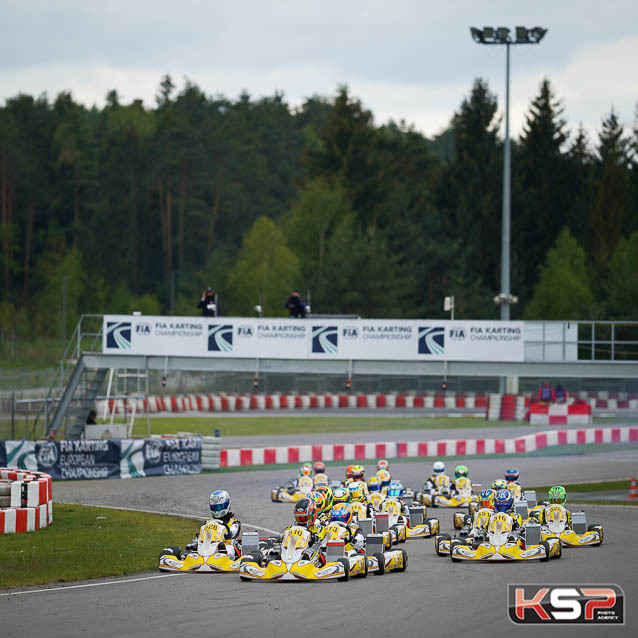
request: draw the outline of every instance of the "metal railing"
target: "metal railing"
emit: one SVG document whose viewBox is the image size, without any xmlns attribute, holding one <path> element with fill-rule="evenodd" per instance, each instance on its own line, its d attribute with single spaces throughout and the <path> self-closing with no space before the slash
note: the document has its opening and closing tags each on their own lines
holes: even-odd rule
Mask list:
<svg viewBox="0 0 638 638">
<path fill-rule="evenodd" d="M 36 439 L 40 429 L 46 431 L 49 425 L 50 417 L 64 390 L 69 374 L 77 363 L 83 351 L 95 351 L 102 334 L 102 321 L 103 315 L 97 314 L 83 314 L 79 320 L 61 358 L 60 363 L 42 405 L 33 422 L 30 438 Z M 93 326 L 88 326 L 88 322 L 92 322 Z"/>
</svg>

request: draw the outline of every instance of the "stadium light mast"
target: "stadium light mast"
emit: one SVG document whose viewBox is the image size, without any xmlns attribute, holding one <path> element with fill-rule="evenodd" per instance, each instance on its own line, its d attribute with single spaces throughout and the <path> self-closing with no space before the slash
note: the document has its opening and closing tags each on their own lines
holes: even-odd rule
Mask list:
<svg viewBox="0 0 638 638">
<path fill-rule="evenodd" d="M 510 320 L 510 304 L 517 303 L 518 298 L 511 294 L 510 285 L 511 187 L 511 170 L 509 118 L 510 46 L 521 44 L 539 44 L 548 30 L 541 27 L 529 28 L 518 26 L 515 29 L 515 39 L 510 34 L 510 29 L 506 27 L 485 27 L 481 29 L 473 27 L 469 28 L 474 41 L 480 44 L 491 45 L 506 45 L 506 81 L 504 153 L 501 246 L 502 250 L 501 267 L 501 291 L 494 299 L 495 303 L 501 306 L 500 315 L 501 320 Z"/>
</svg>

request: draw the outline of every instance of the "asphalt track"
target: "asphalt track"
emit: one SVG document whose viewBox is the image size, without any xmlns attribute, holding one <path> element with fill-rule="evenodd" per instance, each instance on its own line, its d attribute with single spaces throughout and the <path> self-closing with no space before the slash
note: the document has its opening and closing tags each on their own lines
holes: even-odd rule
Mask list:
<svg viewBox="0 0 638 638">
<path fill-rule="evenodd" d="M 586 507 L 589 522 L 605 525 L 605 542 L 601 547 L 565 551 L 562 560 L 545 563 L 509 564 L 456 564 L 434 555 L 432 539 L 409 541 L 406 545 L 410 560 L 407 572 L 345 583 L 242 583 L 235 575 L 173 575 L 147 580 L 137 579 L 156 576 L 157 572 L 126 579 L 107 579 L 86 583 L 87 587 L 38 588 L 16 595 L 0 596 L 0 616 L 3 636 L 134 636 L 154 638 L 165 635 L 290 637 L 329 635 L 394 636 L 538 636 L 601 636 L 601 627 L 545 628 L 512 625 L 507 615 L 507 583 L 532 583 L 619 584 L 626 594 L 626 626 L 606 628 L 613 635 L 636 635 L 635 602 L 638 598 L 637 551 L 634 537 L 638 522 L 638 507 Z M 288 469 L 127 480 L 82 481 L 54 484 L 55 501 L 119 506 L 205 516 L 208 491 L 222 486 L 231 491 L 235 511 L 243 521 L 278 530 L 291 520 L 291 505 L 269 503 L 269 488 L 291 476 Z M 541 484 L 633 476 L 638 468 L 637 450 L 619 450 L 614 452 L 568 457 L 516 457 L 524 484 Z M 471 461 L 470 469 L 473 480 L 487 484 L 515 460 L 504 457 Z M 395 475 L 411 486 L 419 485 L 430 466 L 421 461 L 395 464 Z M 451 531 L 451 510 L 429 510 L 441 520 L 443 531 Z M 181 544 L 187 539 L 167 539 L 167 544 Z"/>
</svg>

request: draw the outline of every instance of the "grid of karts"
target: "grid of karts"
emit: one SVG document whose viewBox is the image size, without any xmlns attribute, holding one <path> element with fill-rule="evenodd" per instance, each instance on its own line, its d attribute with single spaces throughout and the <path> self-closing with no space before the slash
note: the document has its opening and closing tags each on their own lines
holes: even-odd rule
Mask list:
<svg viewBox="0 0 638 638">
<path fill-rule="evenodd" d="M 435 480 L 416 490 L 403 487 L 400 496 L 387 494 L 387 487 L 366 494 L 365 502 L 351 502 L 354 522 L 365 538 L 364 547 L 355 549 L 349 541 L 348 526 L 325 518 L 321 528 L 321 543 L 313 543 L 313 534 L 303 525 L 290 525 L 278 536 L 264 537 L 255 532 L 246 532 L 232 542 L 232 552 L 225 537 L 226 528 L 220 520 L 212 519 L 202 524 L 196 539 L 184 550 L 176 546 L 165 547 L 160 553 L 158 569 L 165 571 L 235 573 L 243 580 L 273 581 L 290 580 L 308 581 L 335 580 L 341 581 L 392 572 L 404 572 L 408 566 L 408 554 L 404 545 L 408 539 L 433 538 L 434 554 L 448 557 L 453 561 L 545 561 L 561 558 L 563 548 L 600 546 L 603 541 L 602 525 L 588 525 L 584 512 L 568 511 L 562 504 L 538 503 L 535 491 L 523 490 L 516 482 L 508 485 L 513 501 L 513 510 L 506 513 L 479 507 L 479 486 L 464 476 L 452 481 L 446 476 L 436 476 Z M 330 481 L 324 473 L 314 476 L 302 476 L 272 490 L 271 501 L 293 503 L 310 496 L 317 486 L 343 487 L 352 481 Z M 452 512 L 453 534 L 440 533 L 439 519 L 427 516 L 428 509 L 466 509 Z"/>
</svg>

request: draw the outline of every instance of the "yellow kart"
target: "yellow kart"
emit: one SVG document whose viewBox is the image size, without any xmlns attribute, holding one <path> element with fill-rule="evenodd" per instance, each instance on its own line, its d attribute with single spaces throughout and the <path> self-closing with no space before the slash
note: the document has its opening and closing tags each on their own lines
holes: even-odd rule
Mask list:
<svg viewBox="0 0 638 638">
<path fill-rule="evenodd" d="M 542 540 L 546 540 L 550 537 L 558 537 L 563 547 L 575 547 L 600 546 L 603 541 L 603 527 L 599 525 L 587 525 L 584 512 L 571 513 L 572 523 L 572 528 L 568 528 L 568 518 L 567 511 L 561 504 L 552 504 L 545 508 L 544 517 L 544 523 L 541 527 Z"/>
<path fill-rule="evenodd" d="M 454 485 L 455 493 L 451 492 L 453 487 L 449 478 L 445 475 L 440 475 L 436 477 L 434 490 L 430 492 L 422 492 L 420 496 L 422 504 L 429 507 L 448 507 L 453 508 L 466 507 L 470 507 L 470 514 L 474 514 L 478 506 L 479 496 L 472 491 L 474 486 L 468 478 L 464 477 L 457 479 Z"/>
<path fill-rule="evenodd" d="M 350 543 L 346 542 L 349 535 L 347 527 L 343 523 L 337 522 L 331 522 L 324 529 L 323 543 L 326 549 L 326 555 L 328 559 L 335 554 L 335 549 L 339 555 L 339 549 L 342 548 L 341 553 L 349 560 L 349 569 L 351 577 L 364 577 L 368 575 L 369 563 L 368 557 L 364 554 L 356 551 Z M 383 573 L 383 555 L 380 559 L 376 556 L 376 561 L 373 562 L 373 570 L 376 566 L 376 573 Z M 382 571 L 378 572 L 380 564 Z"/>
<path fill-rule="evenodd" d="M 540 526 L 536 524 L 530 524 L 523 527 L 522 533 L 516 534 L 513 530 L 513 519 L 509 514 L 499 512 L 492 515 L 489 522 L 486 539 L 477 538 L 470 542 L 459 540 L 451 540 L 449 554 L 452 561 L 470 560 L 475 561 L 529 561 L 534 560 L 547 561 L 551 558 L 560 558 L 562 554 L 560 540 L 555 537 L 541 540 Z"/>
<path fill-rule="evenodd" d="M 196 552 L 182 552 L 181 548 L 174 546 L 165 547 L 160 553 L 159 560 L 159 571 L 204 572 L 213 572 L 218 573 L 239 571 L 240 563 L 240 557 L 235 555 L 229 556 L 227 552 L 224 537 L 226 527 L 220 522 L 214 519 L 208 521 L 201 526 L 198 538 Z"/>
<path fill-rule="evenodd" d="M 343 556 L 324 563 L 318 548 L 310 548 L 311 534 L 306 528 L 298 526 L 292 526 L 285 531 L 281 544 L 278 558 L 263 559 L 259 552 L 242 557 L 239 572 L 241 580 L 280 581 L 292 580 L 313 581 L 334 580 L 347 581 L 350 574 L 349 560 Z"/>
<path fill-rule="evenodd" d="M 296 502 L 302 498 L 307 497 L 314 488 L 314 483 L 312 478 L 308 476 L 302 476 L 296 481 L 291 481 L 284 486 L 280 486 L 271 490 L 271 500 L 274 502 Z"/>
</svg>

